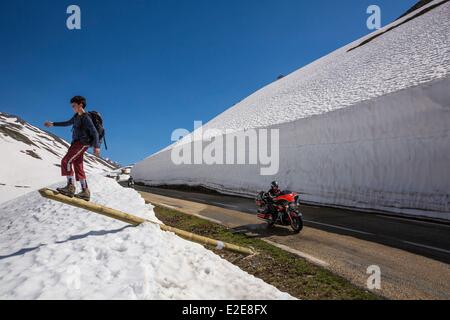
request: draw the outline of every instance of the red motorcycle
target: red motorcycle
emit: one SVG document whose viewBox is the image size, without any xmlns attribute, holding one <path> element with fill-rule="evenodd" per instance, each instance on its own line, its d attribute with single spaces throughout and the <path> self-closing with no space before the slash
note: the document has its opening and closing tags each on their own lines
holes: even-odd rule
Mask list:
<svg viewBox="0 0 450 320">
<path fill-rule="evenodd" d="M 266 192 L 261 192 L 256 196 L 255 202 L 258 208 L 258 212 L 257 217 L 267 222 L 269 226 L 278 225 L 287 226 L 291 226 L 291 227 L 295 233 L 299 233 L 303 228 L 303 217 L 299 210 L 299 196 L 297 193 L 286 190 L 280 193 L 277 197 L 273 198 Z"/>
</svg>

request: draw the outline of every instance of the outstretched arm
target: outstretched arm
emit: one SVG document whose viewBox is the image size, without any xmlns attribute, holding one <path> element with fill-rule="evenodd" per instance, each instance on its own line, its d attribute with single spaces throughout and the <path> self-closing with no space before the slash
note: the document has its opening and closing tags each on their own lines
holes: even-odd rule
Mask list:
<svg viewBox="0 0 450 320">
<path fill-rule="evenodd" d="M 69 126 L 74 124 L 75 115 L 70 120 L 63 122 L 53 122 L 47 121 L 43 124 L 47 127 L 51 127 L 55 126 L 60 127 L 64 127 Z"/>
<path fill-rule="evenodd" d="M 66 127 L 74 124 L 75 116 L 73 116 L 70 120 L 63 122 L 55 122 L 54 121 L 53 126 L 62 127 Z"/>
</svg>

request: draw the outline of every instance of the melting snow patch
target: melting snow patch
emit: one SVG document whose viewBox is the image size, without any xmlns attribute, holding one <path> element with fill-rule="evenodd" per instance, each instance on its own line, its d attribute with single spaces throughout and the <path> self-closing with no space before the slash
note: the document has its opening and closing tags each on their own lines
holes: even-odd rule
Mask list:
<svg viewBox="0 0 450 320">
<path fill-rule="evenodd" d="M 182 239 L 171 233 L 161 231 L 157 225 L 149 224 L 133 227 L 118 221 L 40 197 L 37 191 L 0 205 L 0 299 L 293 299 L 289 295 L 243 271 L 200 245 Z M 153 221 L 158 221 L 151 207 L 134 190 L 123 188 L 114 181 L 100 176 L 95 176 L 90 179 L 94 202 L 128 212 Z"/>
</svg>

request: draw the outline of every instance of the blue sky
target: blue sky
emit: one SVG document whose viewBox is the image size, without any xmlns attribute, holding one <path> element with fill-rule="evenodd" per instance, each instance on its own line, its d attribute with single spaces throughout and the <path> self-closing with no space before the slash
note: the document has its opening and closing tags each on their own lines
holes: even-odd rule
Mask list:
<svg viewBox="0 0 450 320">
<path fill-rule="evenodd" d="M 160 0 L 156 1 L 130 0 L 105 1 L 79 0 L 70 1 L 54 0 L 39 1 L 15 0 L 2 3 L 0 15 L 0 83 L 1 111 L 18 115 L 42 129 L 44 120 L 59 121 L 70 119 L 72 112 L 68 100 L 74 95 L 85 95 L 88 100 L 88 109 L 100 111 L 105 117 L 109 149 L 102 154 L 126 165 L 140 160 L 170 144 L 171 132 L 178 127 L 192 130 L 194 119 L 206 122 L 258 89 L 275 80 L 278 75 L 287 74 L 370 32 L 366 26 L 366 8 L 372 4 L 380 5 L 382 12 L 382 25 L 388 24 L 412 6 L 417 0 L 315 0 Z M 81 7 L 81 30 L 70 31 L 66 27 L 66 9 L 71 3 Z M 53 132 L 70 141 L 70 128 L 51 128 Z"/>
</svg>

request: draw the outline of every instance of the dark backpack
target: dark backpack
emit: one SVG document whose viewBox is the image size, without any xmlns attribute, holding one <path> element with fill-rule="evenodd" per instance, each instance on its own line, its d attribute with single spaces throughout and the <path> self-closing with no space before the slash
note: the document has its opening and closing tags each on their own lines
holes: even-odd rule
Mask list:
<svg viewBox="0 0 450 320">
<path fill-rule="evenodd" d="M 103 120 L 100 113 L 96 111 L 90 111 L 86 113 L 88 114 L 91 119 L 99 135 L 99 137 L 100 145 L 103 141 L 105 145 L 105 149 L 107 150 L 107 147 L 105 135 L 105 130 L 103 124 Z"/>
</svg>

